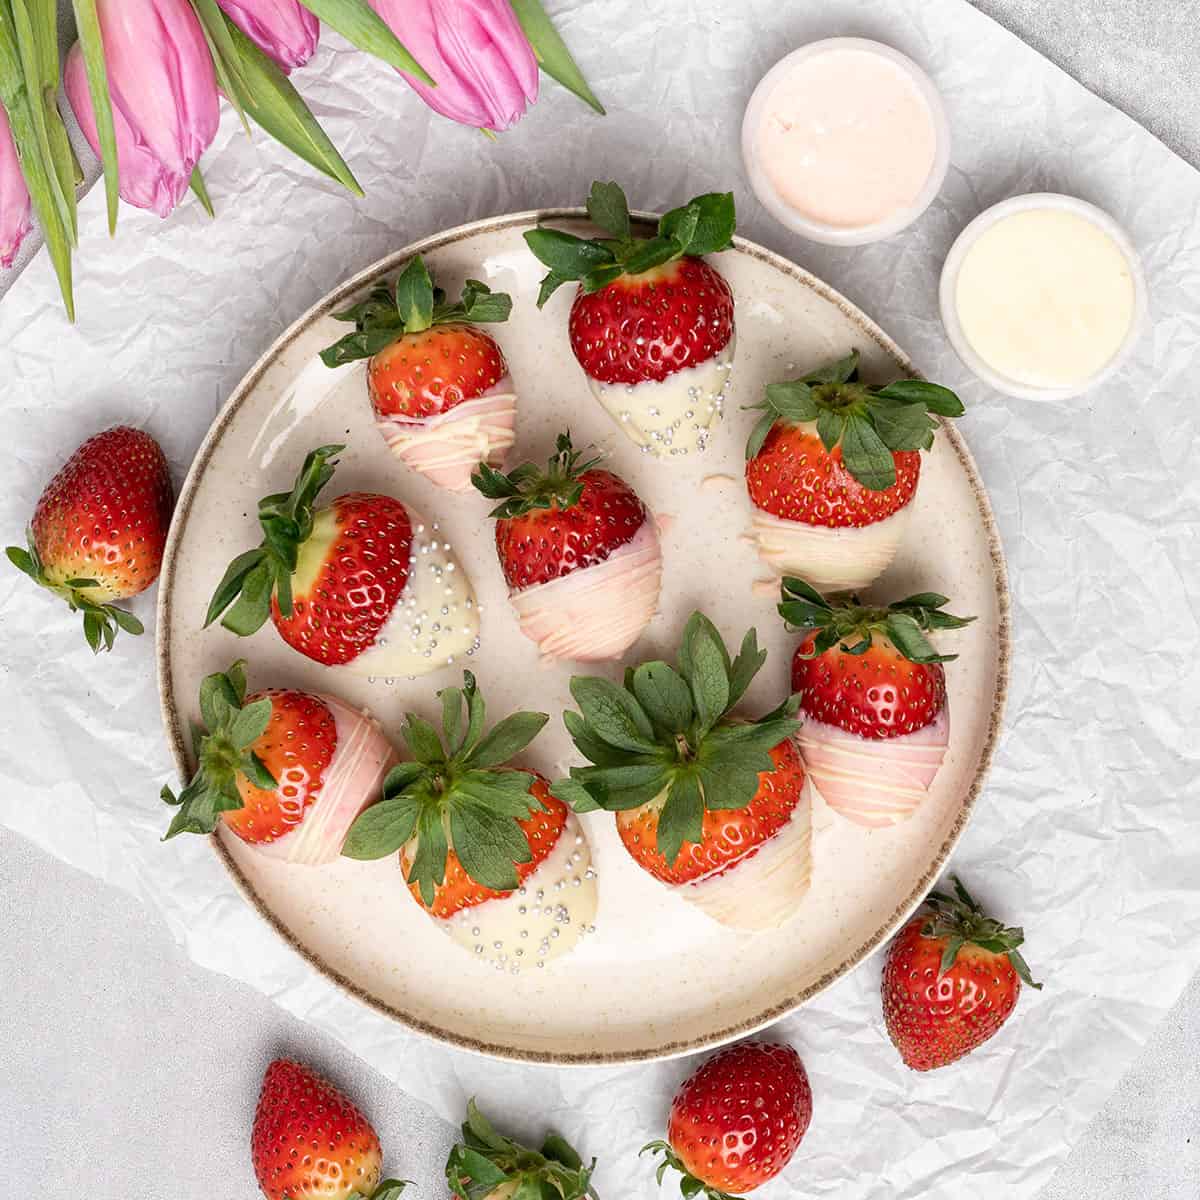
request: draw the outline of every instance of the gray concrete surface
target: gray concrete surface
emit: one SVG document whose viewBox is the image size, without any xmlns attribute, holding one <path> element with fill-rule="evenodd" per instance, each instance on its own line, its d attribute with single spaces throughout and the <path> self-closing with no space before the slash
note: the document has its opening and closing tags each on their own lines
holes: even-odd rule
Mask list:
<svg viewBox="0 0 1200 1200">
<path fill-rule="evenodd" d="M 425 1181 L 409 1193 L 416 1200 L 445 1194 L 435 1186 L 452 1130 L 329 1039 L 284 1014 L 256 991 L 192 965 L 158 921 L 136 901 L 62 865 L 6 831 L 0 830 L 0 1177 L 3 1194 L 126 1200 L 252 1195 L 246 1139 L 261 1071 L 276 1052 L 304 1057 L 354 1093 L 379 1128 L 392 1172 Z M 977 4 L 1097 92 L 1133 115 L 1193 164 L 1200 167 L 1200 90 L 1196 86 L 1200 33 L 1195 3 L 1155 0 L 974 0 Z M 1198 976 L 1041 1195 L 1040 1200 L 1193 1200 L 1200 1195 L 1200 980 Z"/>
</svg>

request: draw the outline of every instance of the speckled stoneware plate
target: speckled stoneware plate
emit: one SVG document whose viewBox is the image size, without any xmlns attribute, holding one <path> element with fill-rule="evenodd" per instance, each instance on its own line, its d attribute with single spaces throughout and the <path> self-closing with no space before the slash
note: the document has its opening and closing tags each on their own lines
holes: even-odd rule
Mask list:
<svg viewBox="0 0 1200 1200">
<path fill-rule="evenodd" d="M 737 298 L 737 352 L 725 417 L 705 453 L 663 464 L 638 453 L 591 396 L 566 340 L 571 288 L 561 289 L 540 313 L 534 304 L 542 271 L 520 237 L 538 218 L 568 224 L 581 214 L 566 210 L 497 218 L 458 228 L 399 251 L 340 287 L 287 331 L 245 378 L 216 420 L 184 484 L 167 548 L 159 607 L 159 671 L 166 727 L 181 773 L 193 769 L 183 732 L 197 716 L 201 677 L 245 655 L 253 686 L 292 686 L 332 692 L 373 711 L 393 733 L 406 709 L 437 717 L 436 690 L 460 679 L 458 665 L 415 681 L 371 681 L 318 666 L 288 649 L 269 624 L 249 640 L 202 626 L 209 596 L 231 556 L 257 542 L 256 501 L 264 494 L 287 489 L 307 449 L 335 441 L 349 445 L 326 498 L 355 489 L 392 493 L 439 523 L 473 580 L 482 609 L 481 649 L 469 660 L 494 715 L 519 707 L 549 711 L 554 718 L 524 760 L 552 777 L 575 759 L 558 715 L 569 703 L 570 664 L 546 667 L 516 627 L 495 555 L 486 500 L 442 492 L 392 458 L 374 426 L 361 370 L 330 374 L 316 355 L 346 329 L 328 315 L 420 251 L 451 295 L 471 276 L 514 295 L 513 318 L 496 330 L 521 396 L 514 462 L 545 459 L 557 431 L 569 425 L 578 445 L 595 442 L 666 524 L 661 610 L 631 653 L 632 658 L 671 657 L 687 615 L 701 605 L 730 641 L 754 624 L 770 656 L 747 699 L 750 712 L 771 708 L 786 691 L 794 636 L 784 630 L 770 592 L 752 585 L 765 574 L 744 534 L 751 513 L 742 482 L 743 448 L 762 387 L 858 348 L 867 378 L 886 381 L 914 368 L 876 324 L 824 284 L 791 263 L 744 240 L 714 258 Z M 814 815 L 814 880 L 797 918 L 780 930 L 751 936 L 721 927 L 632 865 L 606 813 L 584 816 L 601 889 L 595 933 L 545 969 L 513 975 L 483 966 L 441 933 L 407 895 L 395 859 L 304 868 L 264 858 L 222 833 L 213 844 L 245 895 L 277 932 L 336 984 L 404 1025 L 461 1046 L 504 1057 L 571 1065 L 643 1060 L 698 1050 L 758 1029 L 803 1003 L 875 950 L 920 901 L 960 835 L 983 782 L 999 727 L 1007 677 L 1007 596 L 1002 552 L 983 485 L 960 435 L 945 427 L 925 461 L 909 538 L 875 593 L 888 598 L 937 589 L 978 621 L 943 644 L 961 654 L 947 669 L 952 718 L 948 758 L 915 818 L 897 828 L 871 831 L 848 823 L 817 803 Z"/>
</svg>

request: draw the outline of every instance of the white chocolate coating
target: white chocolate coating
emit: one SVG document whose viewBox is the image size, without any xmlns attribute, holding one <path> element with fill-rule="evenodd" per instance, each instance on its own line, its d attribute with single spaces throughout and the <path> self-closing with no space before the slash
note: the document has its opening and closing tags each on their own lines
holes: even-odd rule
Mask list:
<svg viewBox="0 0 1200 1200">
<path fill-rule="evenodd" d="M 254 850 L 293 864 L 322 865 L 336 861 L 340 855 L 344 840 L 354 820 L 365 807 L 377 798 L 386 774 L 399 758 L 375 719 L 331 696 L 321 694 L 320 698 L 333 714 L 336 733 L 335 751 L 327 768 L 320 793 L 298 824 L 286 834 L 272 842 L 251 845 Z"/>
<path fill-rule="evenodd" d="M 912 505 L 911 501 L 897 512 L 882 520 L 865 526 L 833 528 L 782 519 L 757 508 L 753 509 L 752 530 L 761 560 L 777 575 L 798 575 L 823 592 L 853 591 L 866 587 L 880 576 L 892 562 L 908 529 Z"/>
<path fill-rule="evenodd" d="M 593 661 L 617 658 L 636 641 L 657 610 L 662 572 L 661 548 L 654 520 L 647 518 L 631 540 L 616 549 L 606 560 L 512 594 L 511 601 L 524 635 L 536 643 L 545 658 Z"/>
<path fill-rule="evenodd" d="M 793 918 L 810 886 L 812 870 L 812 824 L 811 801 L 806 787 L 788 823 L 755 851 L 720 872 L 694 883 L 678 886 L 675 890 L 684 898 L 721 924 L 736 929 L 754 932 L 778 928 Z"/>
<path fill-rule="evenodd" d="M 925 796 L 944 759 L 949 739 L 948 704 L 931 724 L 916 732 L 891 739 L 868 739 L 807 717 L 797 736 L 810 780 L 830 808 L 857 824 L 872 827 L 892 826 L 911 817 Z"/>
<path fill-rule="evenodd" d="M 434 483 L 453 492 L 472 491 L 470 476 L 481 460 L 500 469 L 514 442 L 517 398 L 511 377 L 506 375 L 483 396 L 457 405 L 446 412 L 415 420 L 394 416 L 377 416 L 376 424 L 393 454 L 400 460 L 426 476 Z"/>
<path fill-rule="evenodd" d="M 589 377 L 589 385 L 595 397 L 629 437 L 647 453 L 662 458 L 676 457 L 703 451 L 707 445 L 712 427 L 721 417 L 734 357 L 736 335 L 731 335 L 729 342 L 709 360 L 678 371 L 661 381 L 646 381 L 633 385 L 603 383 Z"/>
<path fill-rule="evenodd" d="M 461 910 L 444 919 L 432 918 L 447 934 L 480 961 L 516 975 L 524 968 L 540 967 L 570 951 L 593 926 L 598 900 L 595 871 L 591 867 L 590 847 L 575 814 L 569 812 L 564 829 L 548 855 L 516 891 Z"/>
<path fill-rule="evenodd" d="M 435 522 L 431 523 L 408 508 L 413 534 L 408 581 L 374 644 L 342 668 L 372 678 L 406 678 L 427 674 L 453 662 L 458 656 L 471 655 L 478 646 L 479 611 L 470 580 Z"/>
</svg>

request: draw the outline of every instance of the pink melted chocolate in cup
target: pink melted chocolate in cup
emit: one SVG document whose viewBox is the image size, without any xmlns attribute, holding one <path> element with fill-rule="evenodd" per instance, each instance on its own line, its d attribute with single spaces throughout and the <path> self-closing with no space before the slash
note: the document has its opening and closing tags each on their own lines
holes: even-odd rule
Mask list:
<svg viewBox="0 0 1200 1200">
<path fill-rule="evenodd" d="M 761 80 L 748 105 L 742 128 L 743 157 L 754 190 L 765 207 L 786 226 L 812 240 L 833 245 L 857 245 L 881 240 L 906 228 L 926 210 L 943 184 L 951 155 L 949 125 L 941 99 L 932 81 L 913 61 L 889 47 L 866 39 L 836 38 L 810 44 L 786 56 Z"/>
</svg>

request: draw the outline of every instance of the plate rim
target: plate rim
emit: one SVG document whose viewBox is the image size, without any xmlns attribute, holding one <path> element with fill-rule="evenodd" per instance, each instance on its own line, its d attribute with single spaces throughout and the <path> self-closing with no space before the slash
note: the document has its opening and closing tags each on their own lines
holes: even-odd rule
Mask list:
<svg viewBox="0 0 1200 1200">
<path fill-rule="evenodd" d="M 1010 680 L 1011 658 L 1010 598 L 1006 558 L 991 502 L 975 461 L 960 432 L 940 417 L 941 430 L 965 471 L 984 527 L 998 608 L 996 685 L 980 760 L 952 826 L 919 882 L 870 937 L 807 987 L 753 1016 L 708 1035 L 615 1051 L 562 1052 L 527 1049 L 484 1040 L 436 1024 L 379 999 L 308 949 L 261 899 L 216 833 L 207 839 L 244 900 L 285 944 L 339 991 L 405 1028 L 451 1046 L 498 1059 L 545 1065 L 602 1067 L 664 1060 L 711 1049 L 762 1030 L 799 1008 L 865 962 L 920 905 L 963 835 L 991 767 L 1002 726 Z M 216 414 L 192 460 L 179 491 L 164 550 L 156 607 L 156 670 L 161 718 L 176 769 L 182 778 L 187 778 L 189 754 L 173 691 L 169 637 L 177 551 L 200 480 L 217 445 L 240 408 L 278 356 L 321 317 L 416 254 L 424 253 L 481 234 L 554 220 L 588 220 L 583 207 L 554 207 L 504 214 L 461 224 L 412 242 L 370 264 L 325 294 L 280 333 L 247 371 Z M 733 248 L 783 272 L 834 306 L 905 371 L 920 377 L 908 356 L 875 321 L 830 285 L 784 256 L 746 238 L 734 236 Z M 656 223 L 659 215 L 635 209 L 630 216 L 638 223 Z"/>
</svg>

